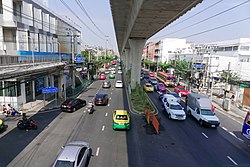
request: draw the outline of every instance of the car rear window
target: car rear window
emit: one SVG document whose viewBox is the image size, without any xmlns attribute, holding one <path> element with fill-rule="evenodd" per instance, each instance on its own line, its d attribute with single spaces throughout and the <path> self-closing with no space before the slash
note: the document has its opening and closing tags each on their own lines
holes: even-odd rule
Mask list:
<svg viewBox="0 0 250 167">
<path fill-rule="evenodd" d="M 128 120 L 128 119 L 127 115 L 116 115 L 116 119 L 119 120 Z"/>
<path fill-rule="evenodd" d="M 98 94 L 97 93 L 96 98 L 100 98 L 104 97 L 104 94 Z"/>
<path fill-rule="evenodd" d="M 58 160 L 55 165 L 55 167 L 74 167 L 74 162 L 66 161 Z"/>
</svg>

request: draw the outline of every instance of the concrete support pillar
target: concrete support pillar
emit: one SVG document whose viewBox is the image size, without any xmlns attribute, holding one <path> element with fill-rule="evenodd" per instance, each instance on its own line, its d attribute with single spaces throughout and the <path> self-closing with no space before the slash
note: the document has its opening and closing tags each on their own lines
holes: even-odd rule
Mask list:
<svg viewBox="0 0 250 167">
<path fill-rule="evenodd" d="M 54 87 L 54 75 L 51 75 L 50 78 L 50 83 L 51 85 L 49 86 Z"/>
<path fill-rule="evenodd" d="M 45 89 L 47 87 L 49 87 L 48 78 L 48 76 L 45 76 L 44 79 L 44 85 Z"/>
<path fill-rule="evenodd" d="M 125 60 L 126 70 L 127 72 L 130 68 L 130 56 L 129 58 L 130 49 L 125 49 L 125 54 L 124 52 Z"/>
<path fill-rule="evenodd" d="M 25 80 L 22 80 L 21 83 L 21 98 L 22 96 L 21 100 L 22 98 L 22 103 L 25 104 L 26 102 L 26 95 L 25 84 Z"/>
<path fill-rule="evenodd" d="M 32 99 L 35 100 L 35 80 L 32 80 Z"/>
<path fill-rule="evenodd" d="M 141 59 L 143 51 L 143 48 L 145 44 L 146 40 L 147 39 L 129 39 L 130 49 L 131 47 L 130 54 L 129 56 L 131 57 L 130 61 L 132 58 L 131 64 L 132 62 L 131 75 L 131 88 L 133 89 L 135 88 L 137 83 L 140 84 L 141 63 Z"/>
</svg>

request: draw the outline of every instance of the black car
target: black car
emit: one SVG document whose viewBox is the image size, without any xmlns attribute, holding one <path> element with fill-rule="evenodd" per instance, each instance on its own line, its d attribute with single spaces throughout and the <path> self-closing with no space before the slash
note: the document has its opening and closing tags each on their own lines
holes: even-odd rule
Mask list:
<svg viewBox="0 0 250 167">
<path fill-rule="evenodd" d="M 102 85 L 103 88 L 110 88 L 111 86 L 111 85 L 110 81 L 104 81 Z"/>
<path fill-rule="evenodd" d="M 72 98 L 68 99 L 61 104 L 61 109 L 62 111 L 73 112 L 77 110 L 82 107 L 86 106 L 86 100 L 84 100 L 77 98 Z"/>
<path fill-rule="evenodd" d="M 104 93 L 97 93 L 95 97 L 95 105 L 107 105 L 109 100 L 108 95 Z"/>
</svg>

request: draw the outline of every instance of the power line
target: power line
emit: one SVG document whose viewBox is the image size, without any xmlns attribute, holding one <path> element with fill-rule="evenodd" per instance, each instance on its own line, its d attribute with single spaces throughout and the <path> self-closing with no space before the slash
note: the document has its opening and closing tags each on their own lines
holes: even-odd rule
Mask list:
<svg viewBox="0 0 250 167">
<path fill-rule="evenodd" d="M 178 23 L 174 24 L 171 26 L 171 25 L 166 28 L 172 28 L 190 19 L 198 15 L 211 8 L 217 5 L 223 1 L 224 0 L 220 0 L 215 3 L 200 11 L 193 15 L 192 15 L 189 17 Z"/>
<path fill-rule="evenodd" d="M 65 0 L 60 0 L 63 5 L 75 16 L 78 20 L 80 20 L 81 23 L 89 30 L 98 37 L 103 40 L 105 40 L 101 37 L 96 33 L 89 27 L 83 22 L 84 21 L 80 19 L 77 15 L 64 1 Z"/>
<path fill-rule="evenodd" d="M 194 36 L 195 36 L 206 33 L 212 31 L 226 27 L 240 22 L 245 21 L 250 19 L 250 17 L 247 17 L 247 18 L 235 21 L 224 25 L 220 26 L 207 30 L 200 32 L 190 35 L 183 37 L 180 38 L 188 38 Z"/>
<path fill-rule="evenodd" d="M 105 37 L 106 36 L 105 33 L 102 32 L 99 28 L 98 26 L 97 28 L 97 26 L 91 18 L 84 7 L 80 1 L 81 0 L 75 0 L 78 5 L 90 20 L 92 23 L 101 34 Z"/>
<path fill-rule="evenodd" d="M 234 9 L 247 3 L 250 2 L 250 0 L 246 0 L 248 1 L 245 1 L 241 3 L 230 8 L 218 13 L 207 18 L 202 20 L 190 25 L 178 30 L 171 33 L 167 34 L 157 37 L 158 38 L 167 37 L 165 36 L 171 35 L 186 29 L 194 26 L 204 22 L 218 16 Z"/>
</svg>

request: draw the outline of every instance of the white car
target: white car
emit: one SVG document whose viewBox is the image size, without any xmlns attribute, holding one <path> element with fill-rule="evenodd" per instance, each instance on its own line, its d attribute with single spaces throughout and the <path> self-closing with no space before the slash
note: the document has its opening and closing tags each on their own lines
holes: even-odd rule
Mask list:
<svg viewBox="0 0 250 167">
<path fill-rule="evenodd" d="M 179 103 L 172 99 L 173 100 L 168 100 L 168 101 L 163 103 L 164 110 L 167 112 L 169 119 L 181 120 L 185 120 L 186 119 L 186 115 L 184 109 Z"/>
<path fill-rule="evenodd" d="M 160 97 L 160 101 L 161 99 L 163 103 L 167 102 L 168 101 L 173 101 L 178 102 L 178 99 L 177 98 L 170 94 L 161 94 L 163 95 L 159 95 Z"/>
<path fill-rule="evenodd" d="M 122 74 L 122 71 L 120 70 L 118 70 L 118 74 Z"/>
<path fill-rule="evenodd" d="M 115 84 L 115 87 L 118 88 L 123 88 L 123 82 L 121 80 L 117 80 Z"/>
</svg>

